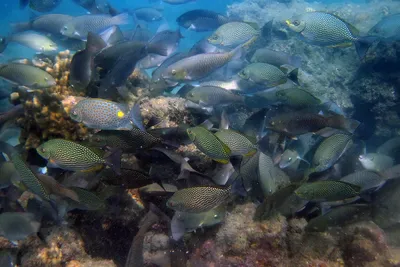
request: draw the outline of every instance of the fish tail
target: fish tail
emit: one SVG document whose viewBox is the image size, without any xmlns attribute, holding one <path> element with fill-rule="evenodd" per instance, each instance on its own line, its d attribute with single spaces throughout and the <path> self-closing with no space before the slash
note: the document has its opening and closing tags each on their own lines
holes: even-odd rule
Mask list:
<svg viewBox="0 0 400 267">
<path fill-rule="evenodd" d="M 298 68 L 295 68 L 295 69 L 288 73 L 287 75 L 288 79 L 289 79 L 295 83 L 296 84 L 300 86 L 298 79 Z"/>
<path fill-rule="evenodd" d="M 111 18 L 112 24 L 115 25 L 123 25 L 128 24 L 130 23 L 129 18 L 129 14 L 127 13 L 122 13 L 120 14 L 115 16 Z"/>
<path fill-rule="evenodd" d="M 372 36 L 367 36 L 363 37 L 359 37 L 355 42 L 355 45 L 357 53 L 361 60 L 362 59 L 363 59 L 368 51 L 368 50 L 373 43 L 378 40 L 378 37 Z"/>
<path fill-rule="evenodd" d="M 121 173 L 121 159 L 122 151 L 119 149 L 114 149 L 116 150 L 112 150 L 108 156 L 104 159 L 106 163 L 106 165 L 110 166 L 117 175 L 120 175 Z"/>
<path fill-rule="evenodd" d="M 143 121 L 140 110 L 140 106 L 139 103 L 136 103 L 132 108 L 129 113 L 129 117 L 128 117 L 131 122 L 132 123 L 137 126 L 140 130 L 145 131 L 144 124 L 143 126 Z"/>
</svg>

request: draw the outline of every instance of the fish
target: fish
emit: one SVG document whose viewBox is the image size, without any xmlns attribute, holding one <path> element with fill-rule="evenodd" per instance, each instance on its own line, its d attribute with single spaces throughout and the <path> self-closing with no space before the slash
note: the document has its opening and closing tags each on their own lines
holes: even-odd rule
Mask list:
<svg viewBox="0 0 400 267">
<path fill-rule="evenodd" d="M 161 47 L 165 47 L 166 55 L 150 54 L 138 62 L 138 67 L 146 69 L 160 66 L 163 61 L 165 60 L 176 51 L 179 45 L 180 41 L 183 37 L 178 29 L 175 31 L 167 30 L 159 32 L 149 41 L 150 44 Z"/>
<path fill-rule="evenodd" d="M 40 222 L 36 221 L 34 214 L 30 213 L 22 212 L 5 212 L 0 214 L 0 235 L 11 241 L 18 241 L 26 239 L 27 237 L 37 233 L 40 228 Z"/>
<path fill-rule="evenodd" d="M 365 36 L 361 37 L 358 30 L 353 26 L 342 19 L 335 15 L 323 12 L 307 12 L 299 16 L 285 21 L 290 30 L 295 31 L 301 39 L 314 45 L 336 47 L 342 47 L 351 46 L 354 42 L 358 56 L 362 59 L 366 54 L 370 46 L 377 40 L 377 36 Z"/>
<path fill-rule="evenodd" d="M 33 10 L 40 12 L 50 12 L 61 4 L 62 0 L 29 0 L 29 7 Z M 23 1 L 25 0 L 21 0 L 19 1 Z"/>
<path fill-rule="evenodd" d="M 400 137 L 395 137 L 388 140 L 382 144 L 377 148 L 376 153 L 386 155 L 388 156 L 395 157 L 397 152 L 400 151 Z"/>
<path fill-rule="evenodd" d="M 79 202 L 79 198 L 77 194 L 72 190 L 64 186 L 58 182 L 52 177 L 47 175 L 39 174 L 37 176 L 40 181 L 50 194 L 69 198 L 75 201 Z"/>
<path fill-rule="evenodd" d="M 57 51 L 58 48 L 56 43 L 54 43 L 51 39 L 46 36 L 33 32 L 24 32 L 20 33 L 13 34 L 8 38 L 8 42 L 14 42 L 23 45 L 32 49 L 38 52 L 47 53 L 53 52 Z"/>
<path fill-rule="evenodd" d="M 47 72 L 39 68 L 30 65 L 14 63 L 5 64 L 0 66 L 0 78 L 1 78 L 11 83 L 26 89 L 30 90 L 47 88 L 56 85 L 55 79 Z"/>
<path fill-rule="evenodd" d="M 231 152 L 231 156 L 250 156 L 254 155 L 257 151 L 257 148 L 255 144 L 255 140 L 252 141 L 247 137 L 239 132 L 233 130 L 227 129 L 221 129 L 214 134 L 220 141 L 228 146 Z"/>
<path fill-rule="evenodd" d="M 185 232 L 190 232 L 194 231 L 199 228 L 211 227 L 222 222 L 225 216 L 226 210 L 226 205 L 221 205 L 211 210 L 204 212 L 198 213 L 194 213 L 180 212 L 176 211 L 171 221 L 171 226 L 172 238 L 175 240 L 180 240 L 183 236 Z"/>
<path fill-rule="evenodd" d="M 370 206 L 366 204 L 353 204 L 351 205 L 347 205 L 334 208 L 328 212 L 324 214 L 310 220 L 306 226 L 305 230 L 309 232 L 323 232 L 327 230 L 331 227 L 341 227 L 352 222 L 354 222 L 368 219 L 370 216 Z"/>
<path fill-rule="evenodd" d="M 38 147 L 36 149 L 39 155 L 48 161 L 48 167 L 55 168 L 60 168 L 65 170 L 89 172 L 102 169 L 106 165 L 111 167 L 116 173 L 120 173 L 120 153 L 116 152 L 109 155 L 109 157 L 105 158 L 96 151 L 92 149 L 72 141 L 61 139 L 52 139 L 42 144 Z"/>
<path fill-rule="evenodd" d="M 256 29 L 248 23 L 242 22 L 237 22 L 229 22 L 222 25 L 208 38 L 208 42 L 216 46 L 223 47 L 229 47 L 233 48 L 244 44 L 249 41 L 256 38 L 260 35 L 260 31 Z"/>
<path fill-rule="evenodd" d="M 87 210 L 100 210 L 105 207 L 105 203 L 104 199 L 103 199 L 94 193 L 82 188 L 76 187 L 70 187 L 69 189 L 73 191 L 76 195 L 78 197 L 78 201 L 74 202 L 70 202 L 70 210 L 76 209 Z"/>
<path fill-rule="evenodd" d="M 304 199 L 311 201 L 335 201 L 347 199 L 359 195 L 361 191 L 361 187 L 357 185 L 352 184 L 341 181 L 326 180 L 324 181 L 317 181 L 310 183 L 304 183 L 298 188 L 294 191 L 297 195 Z"/>
<path fill-rule="evenodd" d="M 344 133 L 336 133 L 327 138 L 320 143 L 317 149 L 314 154 L 311 164 L 310 168 L 306 170 L 304 177 L 307 179 L 311 173 L 317 172 L 321 172 L 326 170 L 333 166 L 342 156 L 353 144 L 352 136 L 348 134 Z"/>
<path fill-rule="evenodd" d="M 232 194 L 232 186 L 223 187 L 211 186 L 194 186 L 196 187 L 185 188 L 177 191 L 168 199 L 167 203 L 167 207 L 180 212 L 196 213 L 205 212 L 215 208 L 223 203 L 227 201 Z"/>
<path fill-rule="evenodd" d="M 117 12 L 111 14 L 112 8 L 108 2 L 104 0 L 73 0 L 73 2 L 87 10 L 90 14 L 105 14 L 116 15 Z"/>
<path fill-rule="evenodd" d="M 241 56 L 242 52 L 242 47 L 238 47 L 233 50 L 229 52 L 223 53 L 201 54 L 196 55 L 185 58 L 173 63 L 166 68 L 161 75 L 164 79 L 175 81 L 178 82 L 196 81 L 201 79 L 209 75 L 233 59 Z"/>
<path fill-rule="evenodd" d="M 380 40 L 387 41 L 395 41 L 400 40 L 400 14 L 394 14 L 383 17 L 376 25 L 375 25 L 369 30 L 367 34 L 372 36 L 376 36 L 380 38 Z"/>
<path fill-rule="evenodd" d="M 386 180 L 384 176 L 376 172 L 368 170 L 364 170 L 362 171 L 358 171 L 345 176 L 340 179 L 340 181 L 346 182 L 352 184 L 357 185 L 361 187 L 361 192 L 367 191 L 368 190 L 374 188 L 380 187 Z"/>
<path fill-rule="evenodd" d="M 301 66 L 301 61 L 302 59 L 298 56 L 291 55 L 291 54 L 280 51 L 276 51 L 268 48 L 260 48 L 262 49 L 257 49 L 253 55 L 252 56 L 250 60 L 251 63 L 265 63 L 279 67 L 283 65 L 290 65 L 296 68 L 302 67 Z"/>
<path fill-rule="evenodd" d="M 267 88 L 271 88 L 279 85 L 284 84 L 289 80 L 295 83 L 295 84 L 299 84 L 297 76 L 298 74 L 298 69 L 295 69 L 287 73 L 276 67 L 272 65 L 265 63 L 252 63 L 240 71 L 237 75 L 242 79 L 247 80 L 256 84 L 262 85 Z"/>
<path fill-rule="evenodd" d="M 83 123 L 86 127 L 91 128 L 105 130 L 132 130 L 136 125 L 140 130 L 145 131 L 140 112 L 140 107 L 138 103 L 133 106 L 130 110 L 127 105 L 102 99 L 94 98 L 87 98 L 80 101 L 71 109 L 70 116 L 72 120 Z"/>
<path fill-rule="evenodd" d="M 228 90 L 219 87 L 209 86 L 198 86 L 200 87 L 195 87 L 186 94 L 185 98 L 195 103 L 205 106 L 226 105 L 234 103 L 244 103 L 244 96 L 239 95 L 235 94 Z"/>
<path fill-rule="evenodd" d="M 228 90 L 240 91 L 240 87 L 237 81 L 236 80 L 224 81 L 218 81 L 214 80 L 216 81 L 205 81 L 200 83 L 199 86 L 201 86 L 206 87 L 204 86 L 218 87 Z"/>
<path fill-rule="evenodd" d="M 5 250 L 1 250 L 0 253 L 0 266 L 9 267 L 14 267 L 16 264 L 16 260 L 14 256 L 9 252 L 8 252 Z"/>
<path fill-rule="evenodd" d="M 72 58 L 69 68 L 70 73 L 68 79 L 69 82 L 74 89 L 78 90 L 84 90 L 88 86 L 92 79 L 94 71 L 94 55 L 107 46 L 107 44 L 98 36 L 90 32 L 89 33 L 87 39 L 86 47 L 83 51 L 76 52 Z"/>
<path fill-rule="evenodd" d="M 64 25 L 60 32 L 63 35 L 72 38 L 78 39 L 85 40 L 89 32 L 99 34 L 104 31 L 113 26 L 128 24 L 129 17 L 127 13 L 123 13 L 113 17 L 108 15 L 86 15 L 75 17 Z"/>
<path fill-rule="evenodd" d="M 143 131 L 136 127 L 133 127 L 133 129 L 128 131 L 113 130 L 101 131 L 92 135 L 89 139 L 89 143 L 97 147 L 109 147 L 121 149 L 124 152 L 135 152 L 142 149 L 147 149 L 163 143 L 163 139 L 155 136 L 145 131 Z"/>
<path fill-rule="evenodd" d="M 206 155 L 212 159 L 216 161 L 224 164 L 228 164 L 231 153 L 230 148 L 220 140 L 215 135 L 205 128 L 201 126 L 192 127 L 187 129 L 187 133 L 189 137 L 198 149 Z"/>
<path fill-rule="evenodd" d="M 209 31 L 215 30 L 220 26 L 230 21 L 227 17 L 219 13 L 215 12 L 211 10 L 199 9 L 194 9 L 196 10 L 191 10 L 184 13 L 177 18 L 176 21 L 178 25 L 186 29 L 198 32 Z"/>
<path fill-rule="evenodd" d="M 135 29 L 126 31 L 123 31 L 123 34 L 126 40 L 132 41 L 143 42 L 147 42 L 153 37 L 153 33 L 148 29 L 144 27 L 139 24 L 140 25 L 137 25 Z"/>
<path fill-rule="evenodd" d="M 130 13 L 135 15 L 137 19 L 142 20 L 148 22 L 158 21 L 162 19 L 163 19 L 163 14 L 158 9 L 151 7 L 143 7 L 132 10 Z"/>
<path fill-rule="evenodd" d="M 37 17 L 33 18 L 28 22 L 22 22 L 11 24 L 12 29 L 14 33 L 31 30 L 38 32 L 59 36 L 62 29 L 64 25 L 74 18 L 70 15 L 60 14 L 44 14 Z"/>
<path fill-rule="evenodd" d="M 309 202 L 302 199 L 293 192 L 299 187 L 297 184 L 290 184 L 279 189 L 272 194 L 265 197 L 263 201 L 257 208 L 254 217 L 255 220 L 262 221 L 270 218 L 278 214 L 287 217 L 294 216 L 296 212 L 300 211 Z"/>
<path fill-rule="evenodd" d="M 20 179 L 27 188 L 33 193 L 39 197 L 44 200 L 50 200 L 50 194 L 49 192 L 42 183 L 37 176 L 23 159 L 22 157 L 14 147 L 4 142 L 0 141 L 0 150 L 7 155 L 14 165 Z"/>
<path fill-rule="evenodd" d="M 172 5 L 179 5 L 191 2 L 195 2 L 197 0 L 162 0 L 162 2 Z"/>
<path fill-rule="evenodd" d="M 313 135 L 312 133 L 308 133 L 298 136 L 298 140 L 293 140 L 284 151 L 279 162 L 279 167 L 282 169 L 287 168 L 297 163 L 297 167 L 301 161 L 305 161 L 309 166 L 310 164 L 304 157 L 315 145 L 321 141 L 322 137 Z"/>
<path fill-rule="evenodd" d="M 207 38 L 203 38 L 194 44 L 191 48 L 188 53 L 189 56 L 206 53 L 220 53 L 225 52 L 225 50 L 213 45 L 208 42 Z"/>
<path fill-rule="evenodd" d="M 20 116 L 24 114 L 24 109 L 22 104 L 17 104 L 19 105 L 12 106 L 8 111 L 4 112 L 0 112 L 0 126 L 4 127 L 7 121 L 10 121 L 15 120 Z M 2 129 L 3 131 L 3 128 Z"/>
<path fill-rule="evenodd" d="M 288 112 L 279 114 L 270 118 L 267 127 L 272 130 L 280 133 L 284 134 L 289 137 L 293 137 L 310 132 L 317 133 L 327 127 L 346 131 L 350 133 L 353 133 L 360 123 L 356 120 L 348 119 L 341 115 L 324 116 L 322 115 L 305 111 L 298 111 L 296 112 Z"/>
<path fill-rule="evenodd" d="M 101 172 L 97 174 L 101 181 L 109 185 L 122 186 L 129 189 L 141 188 L 151 184 L 154 182 L 149 174 L 139 169 L 135 169 L 135 167 L 130 164 L 125 162 L 121 162 L 121 174 L 117 176 L 114 174 L 113 170 L 107 168 L 102 170 Z"/>
<path fill-rule="evenodd" d="M 386 170 L 394 165 L 394 161 L 392 157 L 383 154 L 373 153 L 369 153 L 361 155 L 358 158 L 364 168 L 368 170 L 379 172 L 381 172 Z"/>
</svg>

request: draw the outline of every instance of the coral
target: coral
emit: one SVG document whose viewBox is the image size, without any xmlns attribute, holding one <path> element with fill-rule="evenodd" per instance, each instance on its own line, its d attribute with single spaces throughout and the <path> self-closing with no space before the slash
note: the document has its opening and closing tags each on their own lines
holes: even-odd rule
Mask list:
<svg viewBox="0 0 400 267">
<path fill-rule="evenodd" d="M 19 92 L 18 96 L 14 94 L 13 96 L 14 100 L 18 99 L 24 106 L 24 116 L 16 121 L 22 126 L 21 138 L 25 140 L 25 148 L 27 149 L 36 147 L 45 140 L 51 137 L 57 137 L 72 140 L 78 140 L 83 139 L 87 136 L 88 131 L 83 125 L 75 123 L 70 119 L 69 115 L 63 107 L 62 101 L 69 96 L 84 96 L 86 92 L 76 92 L 73 88 L 68 85 L 69 66 L 72 56 L 68 50 L 59 53 L 52 62 L 49 58 L 40 61 L 37 65 L 51 74 L 56 79 L 56 85 L 50 88 L 40 91 L 36 91 L 32 93 L 23 92 Z"/>
</svg>

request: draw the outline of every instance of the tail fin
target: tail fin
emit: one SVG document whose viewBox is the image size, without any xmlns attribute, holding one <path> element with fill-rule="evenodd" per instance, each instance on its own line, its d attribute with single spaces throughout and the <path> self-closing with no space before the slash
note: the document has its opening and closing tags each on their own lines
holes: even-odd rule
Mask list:
<svg viewBox="0 0 400 267">
<path fill-rule="evenodd" d="M 145 131 L 145 129 L 143 125 L 143 121 L 140 110 L 140 106 L 139 103 L 136 103 L 132 108 L 129 113 L 129 118 L 132 123 L 137 126 L 140 130 Z"/>
<path fill-rule="evenodd" d="M 13 23 L 10 25 L 12 30 L 12 33 L 17 33 L 25 31 L 31 30 L 32 25 L 31 22 L 22 22 L 18 23 Z"/>
<path fill-rule="evenodd" d="M 272 33 L 273 23 L 273 19 L 268 22 L 262 27 L 261 32 L 262 37 L 268 41 L 272 39 Z"/>
<path fill-rule="evenodd" d="M 129 14 L 127 13 L 122 13 L 116 16 L 112 17 L 112 24 L 115 25 L 123 25 L 128 24 L 130 23 L 129 18 Z"/>
<path fill-rule="evenodd" d="M 112 154 L 110 154 L 105 158 L 106 164 L 112 168 L 117 175 L 120 175 L 121 173 L 121 158 L 122 152 L 120 149 L 116 149 L 112 151 L 109 152 Z"/>
<path fill-rule="evenodd" d="M 287 74 L 288 79 L 289 79 L 295 83 L 296 84 L 300 86 L 298 79 L 298 68 L 297 68 L 293 70 Z"/>
<path fill-rule="evenodd" d="M 362 59 L 363 59 L 368 51 L 369 47 L 376 41 L 378 40 L 378 37 L 372 36 L 368 36 L 364 37 L 360 37 L 355 41 L 355 45 L 357 53 L 361 60 Z"/>
</svg>

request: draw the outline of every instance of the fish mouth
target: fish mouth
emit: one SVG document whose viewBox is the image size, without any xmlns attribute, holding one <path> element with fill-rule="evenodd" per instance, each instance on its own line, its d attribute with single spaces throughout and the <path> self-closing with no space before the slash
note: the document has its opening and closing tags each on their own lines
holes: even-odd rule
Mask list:
<svg viewBox="0 0 400 267">
<path fill-rule="evenodd" d="M 285 24 L 286 22 L 287 26 L 290 26 L 291 25 L 291 21 L 289 20 L 285 20 Z"/>
</svg>

